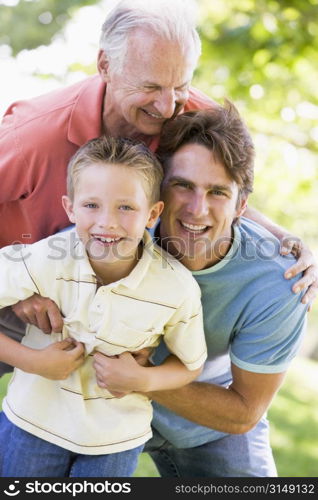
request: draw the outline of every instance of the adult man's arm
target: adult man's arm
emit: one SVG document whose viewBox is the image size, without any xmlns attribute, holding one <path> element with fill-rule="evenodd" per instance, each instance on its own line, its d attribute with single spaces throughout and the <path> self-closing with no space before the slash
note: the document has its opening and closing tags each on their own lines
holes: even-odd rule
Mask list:
<svg viewBox="0 0 318 500">
<path fill-rule="evenodd" d="M 265 374 L 250 372 L 243 370 L 232 364 L 233 383 L 227 388 L 204 382 L 194 382 L 182 388 L 176 390 L 147 393 L 149 397 L 181 416 L 198 424 L 223 432 L 236 434 L 245 433 L 255 426 L 269 406 L 274 396 L 284 379 L 285 373 Z"/>
<path fill-rule="evenodd" d="M 252 220 L 264 227 L 275 236 L 277 237 L 281 245 L 281 253 L 285 255 L 292 252 L 298 260 L 295 264 L 286 271 L 285 276 L 286 279 L 290 279 L 294 277 L 298 274 L 304 272 L 302 278 L 295 283 L 292 288 L 294 293 L 298 293 L 307 288 L 308 288 L 302 299 L 303 304 L 311 303 L 316 298 L 318 291 L 318 265 L 312 252 L 301 240 L 300 238 L 296 237 L 255 209 L 248 207 L 243 216 Z"/>
</svg>

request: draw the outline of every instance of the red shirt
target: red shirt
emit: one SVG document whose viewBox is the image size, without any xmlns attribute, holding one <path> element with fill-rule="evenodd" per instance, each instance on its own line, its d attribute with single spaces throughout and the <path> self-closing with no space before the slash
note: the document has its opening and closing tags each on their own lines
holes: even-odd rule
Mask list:
<svg viewBox="0 0 318 500">
<path fill-rule="evenodd" d="M 5 113 L 0 129 L 0 177 L 1 181 L 0 200 L 0 217 L 2 221 L 0 235 L 0 247 L 16 242 L 31 243 L 53 234 L 70 224 L 61 203 L 61 198 L 66 192 L 66 171 L 69 160 L 79 147 L 89 140 L 102 135 L 102 109 L 106 87 L 98 74 L 75 84 L 26 101 L 20 101 L 12 104 Z M 213 101 L 197 90 L 191 87 L 189 99 L 183 111 L 202 109 L 213 106 Z M 153 138 L 150 147 L 154 151 L 158 144 L 159 136 Z"/>
</svg>

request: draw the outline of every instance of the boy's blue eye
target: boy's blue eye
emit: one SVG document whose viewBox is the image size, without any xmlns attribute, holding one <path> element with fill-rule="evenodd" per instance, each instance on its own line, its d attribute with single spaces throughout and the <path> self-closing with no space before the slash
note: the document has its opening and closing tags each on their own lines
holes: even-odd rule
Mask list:
<svg viewBox="0 0 318 500">
<path fill-rule="evenodd" d="M 119 209 L 125 211 L 133 210 L 133 208 L 131 206 L 127 205 L 120 205 Z"/>
<path fill-rule="evenodd" d="M 86 206 L 84 207 L 89 208 L 97 208 L 97 204 L 95 203 L 88 203 L 84 205 Z"/>
</svg>

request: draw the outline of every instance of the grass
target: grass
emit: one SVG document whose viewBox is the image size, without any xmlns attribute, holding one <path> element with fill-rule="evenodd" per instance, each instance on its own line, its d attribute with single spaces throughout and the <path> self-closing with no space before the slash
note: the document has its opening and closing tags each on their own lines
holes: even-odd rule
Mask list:
<svg viewBox="0 0 318 500">
<path fill-rule="evenodd" d="M 271 440 L 279 476 L 284 477 L 318 477 L 318 391 L 317 387 L 318 375 L 318 363 L 303 357 L 297 357 L 291 365 L 283 386 L 275 397 L 268 414 L 271 425 Z M 143 453 L 140 458 L 134 477 L 158 477 L 159 475 L 156 468 L 148 455 Z M 6 387 L 10 376 L 6 375 L 0 379 L 0 402 L 6 391 Z"/>
<path fill-rule="evenodd" d="M 285 383 L 276 396 L 269 412 L 269 419 L 271 423 L 271 437 L 273 450 L 278 469 L 279 475 L 283 477 L 318 477 L 318 391 L 317 387 L 318 375 L 318 363 L 300 357 L 295 359 L 288 373 Z"/>
</svg>

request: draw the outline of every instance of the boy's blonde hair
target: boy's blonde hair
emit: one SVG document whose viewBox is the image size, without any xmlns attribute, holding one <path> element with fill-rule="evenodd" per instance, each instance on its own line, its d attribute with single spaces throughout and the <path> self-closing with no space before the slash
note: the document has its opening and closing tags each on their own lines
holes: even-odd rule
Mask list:
<svg viewBox="0 0 318 500">
<path fill-rule="evenodd" d="M 145 192 L 150 203 L 153 204 L 160 199 L 160 186 L 163 176 L 163 170 L 161 164 L 152 152 L 142 143 L 125 138 L 117 138 L 102 136 L 103 137 L 93 139 L 81 146 L 71 159 L 68 166 L 67 183 L 67 194 L 73 202 L 74 196 L 74 191 L 79 174 L 85 168 L 94 164 L 105 164 L 120 165 L 133 170 L 139 174 L 143 183 Z"/>
</svg>

